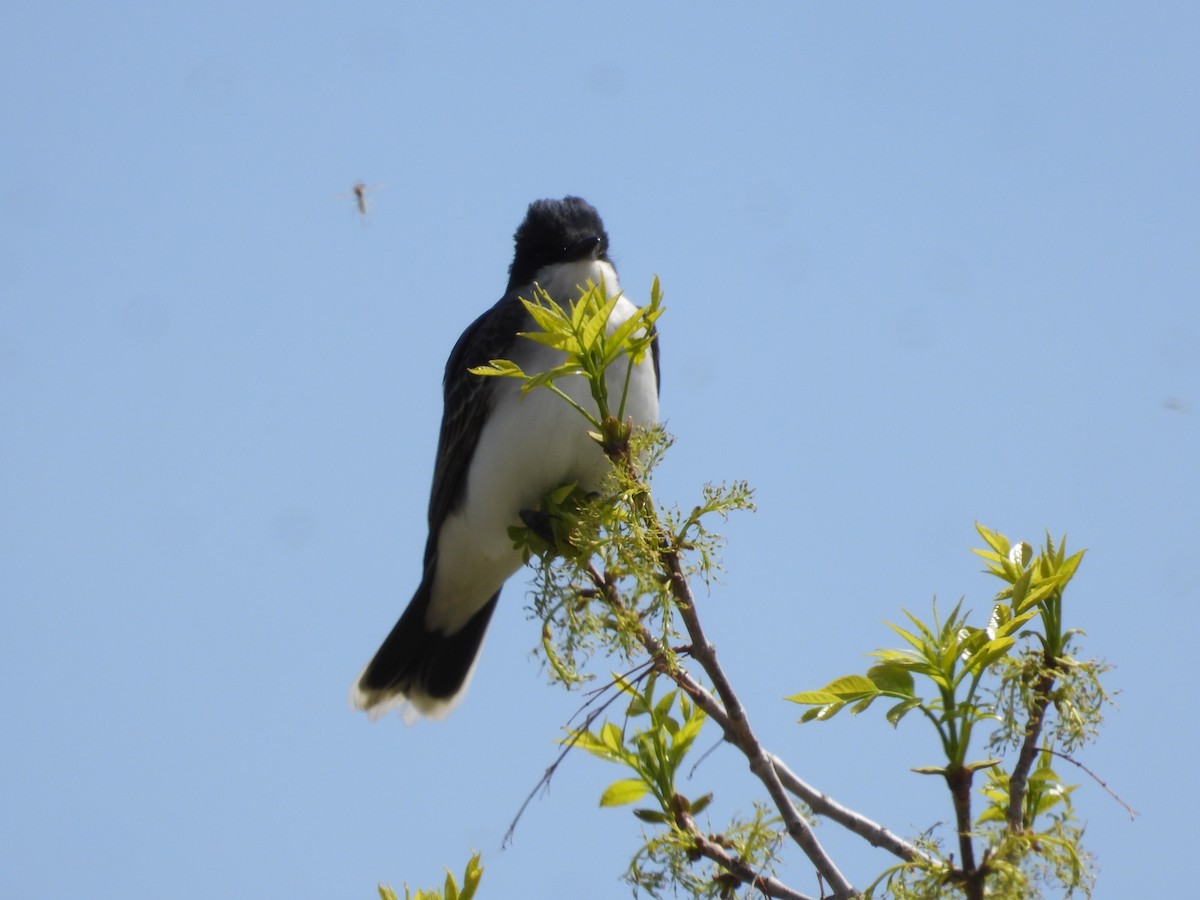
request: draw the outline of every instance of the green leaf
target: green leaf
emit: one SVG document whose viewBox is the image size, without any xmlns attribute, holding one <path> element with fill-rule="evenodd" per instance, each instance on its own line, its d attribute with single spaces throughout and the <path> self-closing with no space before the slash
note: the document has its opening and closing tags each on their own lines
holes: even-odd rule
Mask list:
<svg viewBox="0 0 1200 900">
<path fill-rule="evenodd" d="M 490 361 L 490 365 L 469 368 L 468 372 L 475 375 L 495 377 L 511 377 L 526 378 L 525 374 L 518 365 L 508 360 L 497 359 Z"/>
<path fill-rule="evenodd" d="M 793 702 L 809 705 L 816 704 L 827 704 L 842 701 L 856 701 L 866 697 L 878 695 L 880 691 L 871 679 L 858 675 L 848 675 L 836 679 L 818 691 L 801 692 L 785 698 Z"/>
<path fill-rule="evenodd" d="M 566 353 L 576 356 L 580 354 L 580 344 L 574 335 L 555 332 L 540 332 L 518 332 L 518 336 L 540 344 L 561 350 Z"/>
<path fill-rule="evenodd" d="M 913 773 L 931 775 L 945 775 L 947 770 L 943 767 L 929 766 L 922 766 L 910 769 Z"/>
<path fill-rule="evenodd" d="M 1008 539 L 1003 535 L 992 531 L 977 522 L 975 525 L 977 531 L 984 540 L 992 549 L 1003 558 L 1007 559 L 1011 545 Z"/>
<path fill-rule="evenodd" d="M 646 697 L 640 694 L 636 694 L 631 698 L 626 713 L 630 718 L 645 715 L 650 712 L 650 708 L 647 704 Z"/>
<path fill-rule="evenodd" d="M 990 760 L 978 761 L 965 764 L 964 768 L 973 772 L 997 766 L 1004 761 L 1000 759 L 988 759 Z"/>
<path fill-rule="evenodd" d="M 973 547 L 972 552 L 997 566 L 1001 566 L 1007 560 L 1004 556 L 989 550 L 985 550 Z M 994 565 L 991 570 L 995 573 L 996 569 Z"/>
<path fill-rule="evenodd" d="M 657 722 L 662 722 L 668 718 L 668 714 L 670 709 L 674 703 L 677 695 L 676 691 L 672 690 L 663 695 L 655 704 L 654 709 L 653 720 Z"/>
<path fill-rule="evenodd" d="M 882 664 L 898 666 L 911 670 L 923 664 L 921 660 L 915 657 L 911 650 L 901 650 L 883 649 L 871 652 L 870 656 L 880 660 Z"/>
<path fill-rule="evenodd" d="M 547 501 L 557 506 L 561 506 L 574 491 L 578 483 L 573 481 L 557 488 L 546 495 Z"/>
<path fill-rule="evenodd" d="M 580 340 L 583 350 L 589 350 L 595 346 L 600 335 L 606 326 L 610 315 L 622 295 L 618 294 L 608 300 L 600 309 L 585 320 L 580 336 Z"/>
<path fill-rule="evenodd" d="M 586 315 L 593 304 L 589 302 L 593 296 L 593 291 L 588 291 L 583 293 L 579 299 L 571 305 L 570 314 L 570 325 L 572 331 L 578 333 Z"/>
<path fill-rule="evenodd" d="M 568 737 L 561 739 L 560 743 L 569 743 L 581 749 L 604 758 L 611 758 L 612 752 L 595 734 L 581 730 L 570 732 Z"/>
<path fill-rule="evenodd" d="M 694 721 L 703 722 L 706 718 L 706 714 L 704 710 L 698 706 L 685 694 L 681 692 L 679 696 L 679 712 L 685 726 Z"/>
<path fill-rule="evenodd" d="M 640 779 L 623 779 L 614 782 L 605 790 L 600 799 L 600 807 L 618 806 L 623 805 L 637 801 L 647 793 L 648 789 L 644 781 Z"/>
<path fill-rule="evenodd" d="M 1028 776 L 1029 782 L 1034 783 L 1058 784 L 1062 781 L 1053 770 L 1052 768 L 1039 764 Z"/>
<path fill-rule="evenodd" d="M 583 375 L 583 371 L 578 364 L 568 361 L 560 365 L 543 371 L 531 376 L 525 376 L 526 382 L 522 390 L 527 393 L 539 387 L 550 384 L 559 379 L 576 375 Z"/>
<path fill-rule="evenodd" d="M 621 674 L 616 672 L 611 672 L 614 685 L 622 692 L 634 698 L 640 698 L 641 694 L 636 685 L 631 682 Z M 646 697 L 648 697 L 653 693 L 654 678 L 652 674 L 646 685 Z"/>
<path fill-rule="evenodd" d="M 478 886 L 482 877 L 483 869 L 480 864 L 481 854 L 476 852 L 468 862 L 464 875 L 464 880 L 462 888 L 459 894 L 459 900 L 473 900 Z"/>
<path fill-rule="evenodd" d="M 858 701 L 850 707 L 850 715 L 857 715 L 866 710 L 874 701 L 879 695 L 875 694 Z"/>
<path fill-rule="evenodd" d="M 1041 603 L 1051 595 L 1060 589 L 1061 583 L 1058 578 L 1051 578 L 1040 584 L 1026 595 L 1021 606 L 1022 609 L 1027 609 Z"/>
<path fill-rule="evenodd" d="M 611 752 L 624 757 L 625 753 L 623 735 L 619 727 L 611 722 L 606 722 L 602 727 L 599 735 L 601 743 Z"/>
<path fill-rule="evenodd" d="M 1025 571 L 1013 582 L 1011 590 L 1007 592 L 1011 597 L 1013 609 L 1019 613 L 1022 612 L 1035 602 L 1028 599 L 1028 593 L 1034 574 L 1032 569 Z"/>
<path fill-rule="evenodd" d="M 569 327 L 570 321 L 565 312 L 545 291 L 540 291 L 537 302 L 529 301 L 521 297 L 521 301 L 539 328 L 546 332 L 560 332 Z"/>
<path fill-rule="evenodd" d="M 924 654 L 928 643 L 934 643 L 932 635 L 926 632 L 927 641 L 923 640 L 912 634 L 903 628 L 893 623 L 887 623 L 889 627 L 899 635 L 924 656 Z"/>
<path fill-rule="evenodd" d="M 651 326 L 662 310 L 653 311 L 648 307 L 642 307 L 617 327 L 608 338 L 604 364 L 609 366 L 624 353 L 628 353 L 635 363 L 640 362 L 641 357 L 652 342 Z"/>
<path fill-rule="evenodd" d="M 1010 636 L 1019 633 L 1021 627 L 1037 615 L 1037 610 L 1029 610 L 1017 616 L 1013 616 L 1010 608 L 1005 604 L 997 604 L 993 609 L 992 615 L 989 621 L 988 633 L 993 639 Z"/>
<path fill-rule="evenodd" d="M 886 714 L 887 721 L 894 726 L 910 711 L 921 706 L 921 700 L 916 698 L 904 700 L 890 708 Z"/>
<path fill-rule="evenodd" d="M 834 716 L 846 705 L 845 702 L 832 703 L 806 711 L 799 722 L 806 722 L 816 719 L 822 721 L 826 720 Z"/>
<path fill-rule="evenodd" d="M 689 811 L 694 815 L 698 814 L 708 807 L 713 799 L 714 794 L 710 792 L 703 795 L 695 800 L 690 802 L 689 807 Z"/>
<path fill-rule="evenodd" d="M 698 714 L 687 720 L 673 737 L 671 752 L 672 759 L 677 763 L 685 754 L 701 731 L 706 717 L 702 711 L 698 711 Z"/>
<path fill-rule="evenodd" d="M 1058 570 L 1058 576 L 1061 580 L 1063 587 L 1074 576 L 1087 550 L 1081 550 L 1074 554 L 1069 558 L 1063 561 Z M 1065 535 L 1063 539 L 1065 542 Z"/>
<path fill-rule="evenodd" d="M 867 678 L 882 692 L 892 696 L 910 697 L 914 696 L 915 684 L 908 665 L 904 664 L 898 664 L 894 661 L 887 661 L 871 667 L 867 672 Z"/>
<path fill-rule="evenodd" d="M 1009 651 L 1015 643 L 1015 638 L 1006 636 L 987 642 L 974 653 L 968 661 L 968 665 L 975 671 L 981 671 L 1008 654 Z"/>
<path fill-rule="evenodd" d="M 991 805 L 984 810 L 976 821 L 981 824 L 989 822 L 1003 822 L 1007 821 L 1007 812 L 1005 808 L 999 805 Z"/>
<path fill-rule="evenodd" d="M 662 824 L 668 822 L 668 816 L 661 811 L 648 809 L 636 809 L 632 811 L 636 817 L 645 822 L 653 824 Z"/>
</svg>

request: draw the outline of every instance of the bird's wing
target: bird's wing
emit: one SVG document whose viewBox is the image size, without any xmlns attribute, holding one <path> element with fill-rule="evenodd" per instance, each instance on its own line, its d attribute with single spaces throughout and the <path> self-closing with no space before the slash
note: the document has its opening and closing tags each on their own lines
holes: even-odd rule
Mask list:
<svg viewBox="0 0 1200 900">
<path fill-rule="evenodd" d="M 473 375 L 467 370 L 509 356 L 518 331 L 526 329 L 527 314 L 515 291 L 507 294 L 466 329 L 452 350 L 446 366 L 444 378 L 444 409 L 439 438 L 429 511 L 429 537 L 424 558 L 427 565 L 436 553 L 437 534 L 445 518 L 461 503 L 465 490 L 468 470 L 485 421 L 490 411 L 496 385 L 493 378 Z"/>
<path fill-rule="evenodd" d="M 656 394 L 661 396 L 660 350 L 660 345 L 659 336 L 656 328 L 652 326 L 651 332 L 653 336 L 651 347 L 652 360 L 655 374 L 655 380 Z"/>
</svg>

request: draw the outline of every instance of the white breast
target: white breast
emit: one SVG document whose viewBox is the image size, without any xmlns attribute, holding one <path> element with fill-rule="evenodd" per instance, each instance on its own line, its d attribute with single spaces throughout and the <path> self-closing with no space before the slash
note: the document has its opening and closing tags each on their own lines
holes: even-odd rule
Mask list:
<svg viewBox="0 0 1200 900">
<path fill-rule="evenodd" d="M 520 554 L 514 551 L 506 529 L 519 523 L 520 510 L 534 508 L 551 489 L 575 481 L 585 488 L 598 484 L 609 464 L 600 447 L 588 435 L 591 426 L 574 408 L 548 390 L 536 389 L 522 398 L 518 381 L 505 379 L 497 382 L 495 404 L 482 432 L 469 471 L 463 506 L 444 521 L 439 537 L 439 560 L 434 595 L 427 619 L 428 626 L 453 631 L 466 622 L 521 564 Z M 542 286 L 562 304 L 578 295 L 574 286 L 603 279 L 610 294 L 620 291 L 615 272 L 608 263 L 587 261 L 553 268 L 553 277 Z M 638 425 L 650 425 L 658 421 L 657 383 L 652 359 L 647 355 L 631 374 L 625 412 Z M 529 375 L 560 364 L 562 353 L 530 341 L 517 341 L 512 356 Z M 557 381 L 556 385 L 594 415 L 597 409 L 585 379 L 577 375 Z M 628 363 L 619 360 L 607 373 L 609 395 L 616 406 L 620 399 Z M 632 315 L 636 306 L 622 297 L 607 322 L 610 332 Z"/>
</svg>

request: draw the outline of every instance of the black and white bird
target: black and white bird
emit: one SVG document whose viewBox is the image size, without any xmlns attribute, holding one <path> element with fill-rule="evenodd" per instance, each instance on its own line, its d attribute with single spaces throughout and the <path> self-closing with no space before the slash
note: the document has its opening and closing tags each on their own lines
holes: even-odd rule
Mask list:
<svg viewBox="0 0 1200 900">
<path fill-rule="evenodd" d="M 597 486 L 609 464 L 582 416 L 551 391 L 536 389 L 522 397 L 518 380 L 471 375 L 468 370 L 496 359 L 510 359 L 531 375 L 561 364 L 562 352 L 518 336 L 519 332 L 537 330 L 519 298 L 533 299 L 535 282 L 563 307 L 579 297 L 581 286 L 603 283 L 610 298 L 622 291 L 608 254 L 609 240 L 596 209 L 578 197 L 533 202 L 514 236 L 515 251 L 505 295 L 466 329 L 451 352 L 444 374 L 444 407 L 433 479 L 422 580 L 404 613 L 351 689 L 351 702 L 374 718 L 396 708 L 408 723 L 420 716 L 438 718 L 447 714 L 463 696 L 474 670 L 483 639 L 505 581 L 522 566 L 522 553 L 514 548 L 507 529 L 521 523 L 521 511 L 538 507 L 545 494 L 572 481 L 587 489 Z M 625 410 L 638 426 L 654 425 L 658 418 L 658 340 L 632 372 Z M 595 414 L 595 403 L 582 375 L 556 381 L 556 385 Z M 610 332 L 635 312 L 636 306 L 622 296 L 608 318 Z M 619 361 L 608 370 L 610 396 L 619 396 L 628 366 Z"/>
</svg>

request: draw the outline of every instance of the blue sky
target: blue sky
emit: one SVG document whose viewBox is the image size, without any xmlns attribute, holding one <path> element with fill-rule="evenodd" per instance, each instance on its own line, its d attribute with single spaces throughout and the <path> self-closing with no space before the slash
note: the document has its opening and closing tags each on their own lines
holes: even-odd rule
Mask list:
<svg viewBox="0 0 1200 900">
<path fill-rule="evenodd" d="M 662 410 L 679 442 L 655 481 L 660 499 L 691 505 L 704 481 L 746 478 L 757 488 L 758 512 L 729 521 L 725 580 L 702 599 L 707 625 L 764 741 L 812 783 L 907 835 L 951 814 L 942 797 L 908 767 L 936 762 L 932 737 L 913 719 L 894 732 L 878 716 L 800 727 L 783 696 L 862 668 L 903 607 L 925 612 L 933 595 L 983 611 L 998 585 L 979 572 L 973 521 L 1037 542 L 1047 528 L 1090 552 L 1068 599 L 1090 654 L 1109 659 L 1120 706 L 1083 760 L 1142 813 L 1136 823 L 1090 782 L 1075 797 L 1101 868 L 1097 897 L 1166 896 L 1176 880 L 1166 861 L 1186 858 L 1199 791 L 1185 764 L 1198 735 L 1186 701 L 1197 627 L 1200 429 L 1199 14 L 1193 4 L 684 4 L 513 4 L 483 7 L 403 4 L 7 4 L 0 21 L 0 609 L 1 896 L 365 897 L 379 881 L 428 885 L 483 850 L 486 897 L 615 897 L 638 830 L 629 812 L 595 807 L 613 772 L 589 758 L 570 758 L 502 852 L 503 830 L 556 752 L 554 739 L 581 699 L 550 688 L 529 655 L 539 629 L 522 614 L 523 575 L 508 585 L 469 697 L 449 720 L 410 727 L 350 712 L 346 691 L 417 583 L 445 357 L 460 331 L 503 290 L 514 230 L 531 199 L 580 193 L 602 211 L 627 293 L 643 299 L 656 272 L 664 285 Z M 719 749 L 696 774 L 695 794 L 715 788 L 714 824 L 760 797 L 731 750 Z M 859 886 L 891 862 L 827 827 L 818 833 Z M 365 220 L 347 195 L 356 180 L 375 186 Z M 808 867 L 793 853 L 786 880 L 815 893 Z"/>
</svg>

